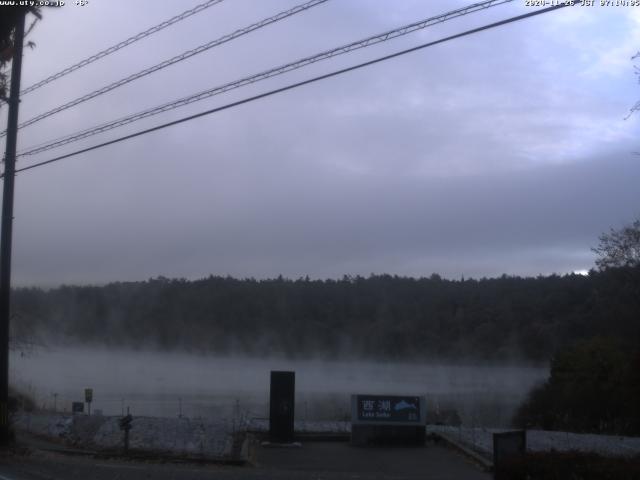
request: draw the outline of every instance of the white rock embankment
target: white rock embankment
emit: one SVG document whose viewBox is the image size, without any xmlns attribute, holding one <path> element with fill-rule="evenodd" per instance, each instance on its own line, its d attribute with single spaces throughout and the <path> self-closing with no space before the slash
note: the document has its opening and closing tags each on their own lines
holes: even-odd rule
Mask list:
<svg viewBox="0 0 640 480">
<path fill-rule="evenodd" d="M 138 451 L 164 453 L 214 459 L 230 459 L 234 456 L 233 445 L 235 434 L 232 421 L 218 420 L 183 418 L 134 417 L 129 435 L 129 448 Z M 119 425 L 119 417 L 49 414 L 19 414 L 13 420 L 16 429 L 62 441 L 78 447 L 105 450 L 119 449 L 123 447 L 124 434 Z"/>
<path fill-rule="evenodd" d="M 565 432 L 533 430 L 527 430 L 527 450 L 533 452 L 556 451 L 562 452 L 569 451 L 591 452 L 609 456 L 632 456 L 640 454 L 640 437 L 631 437 L 591 434 L 581 434 Z M 428 425 L 428 432 L 444 434 L 449 438 L 462 444 L 490 458 L 493 454 L 493 439 L 492 434 L 507 431 L 506 429 L 493 429 L 440 426 L 434 426 Z"/>
</svg>

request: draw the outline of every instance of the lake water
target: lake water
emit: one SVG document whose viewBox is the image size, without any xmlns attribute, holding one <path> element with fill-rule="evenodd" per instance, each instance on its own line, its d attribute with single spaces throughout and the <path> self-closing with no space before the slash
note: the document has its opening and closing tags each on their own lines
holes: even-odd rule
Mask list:
<svg viewBox="0 0 640 480">
<path fill-rule="evenodd" d="M 12 351 L 10 367 L 11 384 L 34 397 L 39 406 L 60 411 L 70 411 L 72 401 L 84 401 L 84 388 L 93 388 L 92 411 L 100 410 L 107 415 L 119 415 L 129 407 L 133 415 L 212 417 L 239 416 L 262 418 L 268 416 L 269 374 L 271 370 L 292 370 L 296 372 L 296 417 L 303 420 L 345 419 L 349 417 L 349 398 L 352 393 L 371 393 L 427 396 L 427 409 L 457 409 L 465 426 L 506 426 L 518 405 L 533 386 L 547 378 L 547 368 L 513 366 L 455 366 L 438 364 L 349 361 L 266 359 L 235 357 L 219 357 L 188 354 L 72 348 L 42 348 L 26 354 Z"/>
</svg>

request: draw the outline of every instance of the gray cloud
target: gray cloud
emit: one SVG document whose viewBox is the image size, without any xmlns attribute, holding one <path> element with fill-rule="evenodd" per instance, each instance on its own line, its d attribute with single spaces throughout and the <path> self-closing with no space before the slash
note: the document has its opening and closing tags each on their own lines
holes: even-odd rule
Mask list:
<svg viewBox="0 0 640 480">
<path fill-rule="evenodd" d="M 603 13 L 561 12 L 447 44 L 319 84 L 306 87 L 19 175 L 17 181 L 14 276 L 19 284 L 89 283 L 146 278 L 155 275 L 195 277 L 211 274 L 264 277 L 277 275 L 321 277 L 388 272 L 409 275 L 475 276 L 509 274 L 533 275 L 589 268 L 598 233 L 638 216 L 640 163 L 630 152 L 637 149 L 637 118 L 622 120 L 637 93 L 630 60 L 626 74 L 619 60 L 639 47 L 628 42 L 628 51 L 580 43 L 576 40 L 593 31 L 617 31 L 611 42 L 640 38 L 640 18 L 623 10 Z M 56 116 L 21 132 L 20 146 L 30 145 L 373 33 L 454 8 L 449 2 L 353 2 L 330 3 Z M 108 82 L 293 4 L 274 0 L 267 2 L 229 2 L 83 70 L 23 100 L 22 120 Z M 175 3 L 161 3 L 152 13 L 121 1 L 48 13 L 33 35 L 39 46 L 25 58 L 25 86 L 67 64 L 176 13 Z M 118 135 L 207 108 L 526 10 L 516 3 L 435 27 L 428 31 L 217 98 L 123 129 Z M 96 138 L 60 149 L 60 154 L 96 142 Z M 103 30 L 107 17 L 121 20 L 114 31 Z M 51 158 L 50 152 L 20 163 Z M 561 39 L 557 31 L 575 32 Z"/>
</svg>

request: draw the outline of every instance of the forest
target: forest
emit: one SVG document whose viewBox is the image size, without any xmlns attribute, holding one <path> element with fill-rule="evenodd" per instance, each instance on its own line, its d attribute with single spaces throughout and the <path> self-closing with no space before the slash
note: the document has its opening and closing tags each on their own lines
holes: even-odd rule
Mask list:
<svg viewBox="0 0 640 480">
<path fill-rule="evenodd" d="M 640 265 L 589 271 L 588 275 L 555 275 L 526 278 L 504 275 L 498 278 L 449 280 L 434 274 L 423 279 L 383 275 L 346 277 L 336 280 L 287 279 L 282 277 L 262 280 L 212 276 L 198 280 L 156 278 L 145 281 L 112 283 L 102 286 L 62 286 L 50 289 L 20 288 L 13 291 L 12 335 L 14 347 L 31 343 L 105 345 L 110 347 L 192 351 L 212 354 L 281 355 L 292 357 L 371 358 L 413 361 L 421 360 L 547 363 L 561 349 L 594 337 L 609 337 L 633 349 L 640 339 Z"/>
</svg>

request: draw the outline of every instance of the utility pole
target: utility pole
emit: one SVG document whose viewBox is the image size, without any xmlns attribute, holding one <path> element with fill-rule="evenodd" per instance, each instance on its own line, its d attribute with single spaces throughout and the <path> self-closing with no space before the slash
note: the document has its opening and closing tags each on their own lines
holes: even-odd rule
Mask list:
<svg viewBox="0 0 640 480">
<path fill-rule="evenodd" d="M 19 18 L 15 28 L 9 104 L 6 142 L 2 212 L 0 242 L 0 446 L 8 446 L 10 439 L 8 402 L 9 374 L 9 336 L 11 277 L 11 261 L 15 164 L 17 144 L 19 99 L 25 19 L 26 13 L 22 13 Z"/>
</svg>

